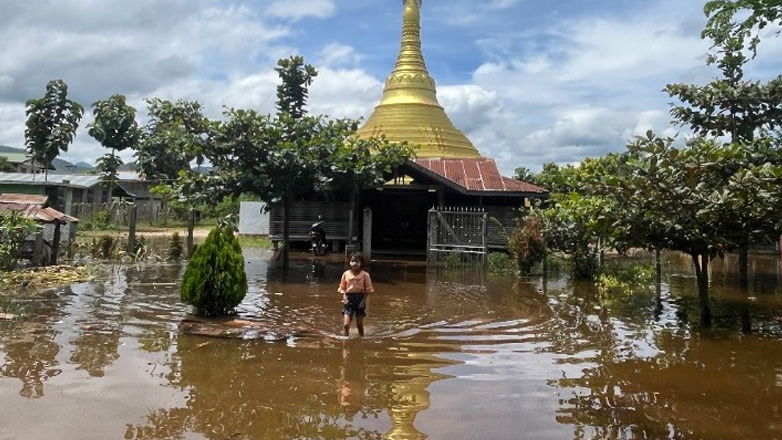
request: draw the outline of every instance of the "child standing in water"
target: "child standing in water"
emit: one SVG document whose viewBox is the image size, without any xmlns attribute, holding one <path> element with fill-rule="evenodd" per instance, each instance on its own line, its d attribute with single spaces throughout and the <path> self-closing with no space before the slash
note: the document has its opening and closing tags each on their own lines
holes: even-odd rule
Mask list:
<svg viewBox="0 0 782 440">
<path fill-rule="evenodd" d="M 348 336 L 352 320 L 355 314 L 356 320 L 356 325 L 360 336 L 364 336 L 363 319 L 366 315 L 366 302 L 368 295 L 374 291 L 370 275 L 364 270 L 365 262 L 363 255 L 359 252 L 354 252 L 351 256 L 349 261 L 350 269 L 345 271 L 342 276 L 338 290 L 342 295 L 343 311 L 343 335 Z"/>
</svg>

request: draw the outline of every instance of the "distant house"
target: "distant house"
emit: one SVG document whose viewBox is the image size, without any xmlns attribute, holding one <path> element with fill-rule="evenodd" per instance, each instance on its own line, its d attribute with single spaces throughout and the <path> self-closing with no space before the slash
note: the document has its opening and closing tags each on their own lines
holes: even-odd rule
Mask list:
<svg viewBox="0 0 782 440">
<path fill-rule="evenodd" d="M 100 176 L 94 175 L 56 175 L 50 174 L 47 178 L 39 174 L 9 173 L 0 173 L 0 194 L 10 193 L 46 196 L 49 206 L 70 216 L 79 217 L 85 205 L 100 206 L 108 201 L 109 193 L 107 185 L 100 181 Z M 135 200 L 135 194 L 126 189 L 121 181 L 112 191 L 114 197 L 129 200 Z"/>
<path fill-rule="evenodd" d="M 151 192 L 151 188 L 157 184 L 144 179 L 133 171 L 118 171 L 119 183 L 125 190 L 134 195 L 134 201 L 138 209 L 137 214 L 137 218 L 141 220 L 157 220 L 164 206 L 162 196 Z"/>
<path fill-rule="evenodd" d="M 28 157 L 26 153 L 6 152 L 0 152 L 0 157 L 5 157 L 8 162 L 16 168 L 16 172 L 30 174 L 39 174 L 44 172 L 45 166 L 39 163 L 33 163 L 32 159 Z M 54 170 L 54 166 L 50 166 L 48 170 Z"/>
</svg>

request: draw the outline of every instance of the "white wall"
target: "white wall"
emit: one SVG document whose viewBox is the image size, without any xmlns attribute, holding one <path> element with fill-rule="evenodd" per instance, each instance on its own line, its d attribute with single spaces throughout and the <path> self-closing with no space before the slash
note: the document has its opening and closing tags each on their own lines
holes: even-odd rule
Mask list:
<svg viewBox="0 0 782 440">
<path fill-rule="evenodd" d="M 260 235 L 269 235 L 269 213 L 265 212 L 266 204 L 261 202 L 254 202 L 240 201 L 239 234 Z"/>
</svg>

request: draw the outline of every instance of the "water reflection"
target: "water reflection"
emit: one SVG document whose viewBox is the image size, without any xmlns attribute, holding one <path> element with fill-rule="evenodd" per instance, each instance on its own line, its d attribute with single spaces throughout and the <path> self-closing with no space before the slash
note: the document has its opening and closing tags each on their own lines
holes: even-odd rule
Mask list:
<svg viewBox="0 0 782 440">
<path fill-rule="evenodd" d="M 178 325 L 189 309 L 178 301 L 182 265 L 129 266 L 116 271 L 109 281 L 78 284 L 48 293 L 19 292 L 0 295 L 0 311 L 18 310 L 20 318 L 0 323 L 0 395 L 1 438 L 49 439 L 54 431 L 60 438 L 195 439 L 425 439 L 479 438 L 602 439 L 631 438 L 691 439 L 780 438 L 782 391 L 782 298 L 776 284 L 776 266 L 759 258 L 749 288 L 740 288 L 723 271 L 733 271 L 732 262 L 722 263 L 712 274 L 715 327 L 705 330 L 698 328 L 698 305 L 688 260 L 669 255 L 661 284 L 625 293 L 602 294 L 592 286 L 563 278 L 544 280 L 497 277 L 478 271 L 431 271 L 421 264 L 376 261 L 370 269 L 377 289 L 369 303 L 365 338 L 340 339 L 341 305 L 336 289 L 344 264 L 303 257 L 284 273 L 267 268 L 268 255 L 249 250 L 245 255 L 250 289 L 237 317 L 284 329 L 307 328 L 307 335 L 276 341 L 207 338 L 180 333 Z"/>
<path fill-rule="evenodd" d="M 38 296 L 28 296 L 23 292 L 19 292 L 12 298 L 4 298 L 0 302 L 7 310 L 10 303 L 17 312 L 29 315 L 34 318 L 23 321 L 0 322 L 0 347 L 4 356 L 3 364 L 0 368 L 0 376 L 19 379 L 22 383 L 19 395 L 28 398 L 44 397 L 44 383 L 61 373 L 60 363 L 57 358 L 61 348 L 55 340 L 61 332 L 54 328 L 54 323 L 62 318 L 64 314 L 63 308 L 67 302 L 67 298 L 54 293 Z"/>
<path fill-rule="evenodd" d="M 364 351 L 361 341 L 344 341 L 342 347 L 342 362 L 340 366 L 340 372 L 338 398 L 338 402 L 344 409 L 348 419 L 351 420 L 361 408 L 363 408 L 366 395 L 367 381 L 364 358 Z"/>
</svg>

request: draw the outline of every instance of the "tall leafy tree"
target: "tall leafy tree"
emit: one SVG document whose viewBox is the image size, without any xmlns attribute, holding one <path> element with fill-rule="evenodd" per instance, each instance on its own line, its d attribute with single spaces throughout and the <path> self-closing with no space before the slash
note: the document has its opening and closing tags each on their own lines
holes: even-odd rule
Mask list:
<svg viewBox="0 0 782 440">
<path fill-rule="evenodd" d="M 405 145 L 392 144 L 384 138 L 358 139 L 353 136 L 359 122 L 348 119 L 332 120 L 307 115 L 306 106 L 308 87 L 318 72 L 300 57 L 279 60 L 277 70 L 282 83 L 277 89 L 277 117 L 261 115 L 252 110 L 231 109 L 224 112 L 224 121 L 215 124 L 207 159 L 214 165 L 213 172 L 201 179 L 209 179 L 208 190 L 218 193 L 252 193 L 272 206 L 282 206 L 284 211 L 283 239 L 287 243 L 289 239 L 289 213 L 290 203 L 294 196 L 346 189 L 352 196 L 365 186 L 381 184 L 396 168 L 412 156 L 412 149 Z M 284 252 L 283 261 L 288 258 Z"/>
<path fill-rule="evenodd" d="M 290 206 L 293 195 L 313 180 L 313 164 L 310 160 L 313 145 L 311 136 L 312 128 L 318 123 L 312 118 L 303 119 L 307 112 L 306 105 L 310 86 L 317 72 L 313 66 L 306 64 L 302 56 L 292 56 L 289 58 L 279 60 L 275 69 L 282 82 L 277 88 L 277 101 L 276 105 L 278 112 L 275 126 L 279 129 L 279 141 L 269 153 L 268 159 L 270 166 L 269 171 L 275 174 L 270 187 L 275 188 L 283 205 L 284 216 L 283 231 L 283 262 L 287 265 L 287 250 L 290 234 Z"/>
<path fill-rule="evenodd" d="M 100 144 L 111 151 L 97 160 L 97 167 L 103 180 L 109 183 L 109 198 L 111 199 L 114 186 L 117 180 L 117 173 L 119 166 L 123 164 L 122 159 L 115 153 L 130 149 L 136 149 L 141 135 L 141 131 L 136 120 L 136 109 L 126 103 L 126 97 L 120 94 L 115 94 L 105 100 L 96 101 L 92 106 L 94 118 L 93 122 L 87 126 L 89 135 L 96 139 Z"/>
<path fill-rule="evenodd" d="M 680 148 L 675 148 L 673 138 L 660 138 L 650 132 L 628 145 L 625 178 L 614 180 L 609 190 L 616 195 L 627 220 L 617 222 L 617 227 L 625 227 L 644 243 L 655 249 L 663 248 L 684 252 L 692 257 L 698 284 L 702 324 L 709 325 L 711 321 L 708 268 L 711 259 L 736 246 L 742 240 L 770 234 L 777 226 L 776 208 L 781 200 L 777 189 L 782 183 L 782 167 L 772 163 L 754 164 L 747 160 L 756 153 L 738 143 L 723 145 L 713 139 L 696 137 Z"/>
<path fill-rule="evenodd" d="M 769 148 L 769 135 L 782 125 L 782 75 L 766 83 L 746 80 L 744 76 L 744 67 L 749 60 L 745 53 L 745 47 L 752 27 L 765 26 L 769 20 L 778 20 L 780 7 L 761 1 L 741 1 L 711 1 L 705 9 L 710 18 L 709 23 L 703 33 L 705 38 L 713 38 L 715 52 L 707 60 L 718 66 L 723 76 L 703 86 L 680 84 L 670 84 L 665 88 L 671 96 L 679 99 L 683 104 L 672 106 L 671 113 L 679 124 L 689 127 L 700 136 L 712 137 L 725 140 L 724 173 L 731 176 L 739 169 L 748 169 L 768 163 L 779 164 L 781 158 L 776 148 Z M 737 183 L 753 181 L 739 179 L 724 188 L 735 202 L 734 207 L 743 206 L 747 209 L 735 209 L 733 218 L 737 226 L 731 231 L 730 250 L 739 251 L 740 283 L 748 283 L 748 250 L 754 239 L 765 239 L 773 231 L 776 220 L 773 214 L 776 196 L 769 192 L 757 193 L 752 189 L 743 187 Z M 755 8 L 752 16 L 741 24 L 732 21 L 738 10 Z M 754 52 L 757 41 L 756 34 L 750 43 Z M 752 209 L 747 205 L 752 202 Z"/>
<path fill-rule="evenodd" d="M 626 228 L 615 228 L 616 219 L 621 217 L 621 206 L 610 191 L 606 191 L 605 180 L 610 177 L 615 178 L 621 175 L 620 157 L 612 154 L 601 158 L 588 158 L 577 166 L 569 165 L 561 167 L 553 163 L 544 164 L 542 171 L 532 176 L 531 181 L 536 184 L 550 189 L 550 197 L 545 205 L 541 215 L 548 245 L 551 249 L 567 253 L 571 258 L 571 269 L 576 278 L 589 279 L 596 275 L 602 251 L 607 248 L 625 249 L 629 242 Z"/>
<path fill-rule="evenodd" d="M 46 87 L 46 94 L 40 99 L 31 99 L 26 102 L 26 112 L 27 118 L 25 134 L 27 152 L 31 158 L 33 165 L 40 164 L 45 167 L 45 177 L 48 181 L 48 170 L 51 166 L 52 161 L 59 155 L 60 151 L 67 152 L 69 146 L 73 141 L 83 113 L 83 107 L 74 101 L 68 99 L 68 86 L 64 81 L 57 79 L 49 82 Z"/>
<path fill-rule="evenodd" d="M 193 248 L 193 232 L 195 225 L 195 210 L 207 197 L 203 189 L 206 184 L 191 167 L 194 162 L 199 167 L 204 163 L 206 150 L 208 146 L 212 124 L 203 114 L 200 102 L 180 100 L 173 102 L 156 98 L 147 99 L 149 120 L 143 128 L 141 142 L 135 153 L 141 174 L 148 180 L 154 181 L 158 184 L 156 188 L 171 203 L 189 211 L 187 245 L 189 255 Z"/>
<path fill-rule="evenodd" d="M 135 154 L 140 171 L 144 177 L 162 184 L 169 183 L 177 179 L 181 170 L 191 170 L 191 162 L 203 164 L 203 151 L 208 138 L 210 122 L 203 114 L 200 102 L 181 100 L 174 102 L 157 98 L 147 99 L 149 120 L 142 130 L 141 141 Z"/>
<path fill-rule="evenodd" d="M 277 88 L 277 101 L 276 105 L 279 117 L 287 115 L 295 119 L 301 118 L 307 113 L 306 106 L 309 92 L 309 88 L 314 78 L 319 74 L 313 66 L 306 64 L 303 57 L 299 56 L 292 56 L 288 58 L 279 60 L 275 69 L 281 79 L 281 83 Z"/>
<path fill-rule="evenodd" d="M 750 49 L 753 55 L 756 54 L 757 47 L 760 42 L 759 32 L 771 24 L 782 25 L 782 4 L 777 0 L 711 0 L 705 4 L 704 11 L 709 20 L 702 34 L 703 38 L 710 38 L 714 43 L 714 47 L 724 47 L 728 41 L 738 39 Z"/>
</svg>

